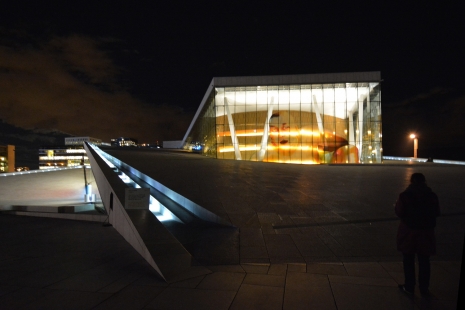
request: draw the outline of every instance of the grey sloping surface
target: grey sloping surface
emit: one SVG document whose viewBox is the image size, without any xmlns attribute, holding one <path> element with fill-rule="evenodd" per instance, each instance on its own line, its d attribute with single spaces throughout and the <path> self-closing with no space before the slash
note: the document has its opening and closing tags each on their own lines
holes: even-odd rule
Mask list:
<svg viewBox="0 0 465 310">
<path fill-rule="evenodd" d="M 456 166 L 426 165 L 346 166 L 312 166 L 246 163 L 218 160 L 194 161 L 195 155 L 187 157 L 186 164 L 172 156 L 169 162 L 161 157 L 136 155 L 133 160 L 155 165 L 151 176 L 166 184 L 173 177 L 177 177 L 180 185 L 194 186 L 192 192 L 199 191 L 219 203 L 213 205 L 224 210 L 239 229 L 210 226 L 196 241 L 191 229 L 183 237 L 188 241 L 187 248 L 211 270 L 211 274 L 166 284 L 115 230 L 98 223 L 0 215 L 0 309 L 62 309 L 64 304 L 79 309 L 378 309 L 463 309 L 457 306 L 465 224 L 465 192 L 463 188 L 464 169 Z M 402 256 L 394 247 L 398 221 L 393 219 L 393 203 L 399 191 L 404 189 L 412 172 L 424 172 L 429 184 L 439 196 L 443 215 L 438 220 L 436 231 L 438 254 L 432 257 L 431 299 L 421 298 L 418 288 L 414 297 L 406 296 L 396 286 L 403 283 Z M 226 231 L 237 234 L 232 243 L 226 245 Z M 190 189 L 179 186 L 174 188 L 188 194 Z M 190 183 L 183 179 L 194 177 L 197 182 Z"/>
<path fill-rule="evenodd" d="M 235 177 L 232 175 L 228 175 L 228 164 L 225 160 L 221 162 L 194 154 L 185 153 L 157 152 L 148 152 L 133 150 L 109 149 L 103 148 L 101 149 L 147 175 L 172 190 L 187 198 L 210 211 L 227 220 L 230 220 L 221 201 L 233 195 L 237 194 L 237 190 L 242 190 L 242 187 L 238 188 L 241 184 L 231 184 L 232 186 L 226 185 L 232 191 L 226 194 L 223 190 L 224 182 L 221 178 Z M 238 194 L 235 198 L 241 197 Z"/>
<path fill-rule="evenodd" d="M 34 173 L 34 171 L 28 174 L 20 174 L 12 176 L 0 176 L 0 205 L 45 206 L 73 205 L 84 203 L 85 190 L 84 173 L 82 167 L 77 169 L 55 170 Z M 98 189 L 90 169 L 87 169 L 87 181 L 92 184 L 94 193 L 98 193 Z"/>
<path fill-rule="evenodd" d="M 230 223 L 217 215 L 193 202 L 176 192 L 166 187 L 162 184 L 140 171 L 120 160 L 113 157 L 114 164 L 122 171 L 142 187 L 149 187 L 151 193 L 156 199 L 160 199 L 159 202 L 170 210 L 175 215 L 184 222 L 191 222 L 197 220 L 206 221 L 218 224 L 230 226 Z"/>
<path fill-rule="evenodd" d="M 358 260 L 368 261 L 391 260 L 398 257 L 395 240 L 398 223 L 393 207 L 399 193 L 408 186 L 411 173 L 416 172 L 424 173 L 430 186 L 439 196 L 443 216 L 438 220 L 437 237 L 439 251 L 437 256 L 443 259 L 461 259 L 465 224 L 465 192 L 462 187 L 465 167 L 432 164 L 356 165 L 295 165 L 211 159 L 196 154 L 138 150 L 116 149 L 108 152 L 208 210 L 230 221 L 237 229 L 228 229 L 217 227 L 194 229 L 188 226 L 168 228 L 195 258 L 205 264 L 233 264 L 237 262 L 266 263 Z"/>
<path fill-rule="evenodd" d="M 211 273 L 207 268 L 192 265 L 192 256 L 183 246 L 160 222 L 150 210 L 134 210 L 124 209 L 130 220 L 137 232 L 134 232 L 126 221 L 117 220 L 113 225 L 122 225 L 125 227 L 117 227 L 119 231 L 132 234 L 129 242 L 135 246 L 134 240 L 139 239 L 132 237 L 134 233 L 138 234 L 142 240 L 144 246 L 167 282 L 171 282 L 175 280 L 184 279 L 204 274 Z M 125 189 L 127 186 L 105 162 L 100 157 L 93 149 L 88 148 L 92 165 L 98 165 L 105 177 L 123 205 L 125 200 Z M 145 253 L 140 253 L 148 260 L 150 260 Z M 97 176 L 97 170 L 94 166 L 95 172 Z"/>
<path fill-rule="evenodd" d="M 364 214 L 369 217 L 374 216 L 381 218 L 394 216 L 392 206 L 400 192 L 408 186 L 411 173 L 422 172 L 426 175 L 428 183 L 440 196 L 442 203 L 448 212 L 463 212 L 462 203 L 465 198 L 465 193 L 461 188 L 465 167 L 433 164 L 355 165 L 300 165 L 214 159 L 191 153 L 118 149 L 106 149 L 107 152 L 146 174 L 160 183 L 224 218 L 230 220 L 234 226 L 244 227 L 234 219 L 235 215 L 243 213 L 271 212 L 291 216 L 299 216 L 299 211 L 306 212 L 312 211 L 312 205 L 320 204 L 325 205 L 327 210 L 346 214 L 350 218 L 357 214 Z M 368 205 L 377 205 L 378 209 L 370 210 Z M 283 205 L 278 210 L 276 205 Z"/>
</svg>

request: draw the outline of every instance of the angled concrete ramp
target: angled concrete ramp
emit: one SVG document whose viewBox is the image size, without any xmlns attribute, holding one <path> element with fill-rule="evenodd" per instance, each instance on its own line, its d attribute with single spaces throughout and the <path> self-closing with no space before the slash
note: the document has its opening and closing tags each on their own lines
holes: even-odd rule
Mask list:
<svg viewBox="0 0 465 310">
<path fill-rule="evenodd" d="M 230 221 L 197 204 L 193 201 L 165 186 L 156 180 L 144 173 L 129 165 L 117 158 L 99 149 L 100 154 L 120 171 L 124 173 L 141 186 L 146 188 L 150 188 L 150 192 L 153 197 L 161 203 L 183 222 L 187 223 L 198 220 L 221 225 L 233 227 Z"/>
<path fill-rule="evenodd" d="M 109 216 L 109 222 L 145 259 L 158 273 L 166 282 L 174 282 L 205 274 L 212 273 L 209 269 L 196 265 L 192 256 L 183 246 L 163 225 L 148 208 L 132 209 L 127 209 L 125 205 L 127 184 L 122 181 L 114 171 L 91 146 L 86 143 L 85 146 L 98 187 L 102 201 Z"/>
</svg>

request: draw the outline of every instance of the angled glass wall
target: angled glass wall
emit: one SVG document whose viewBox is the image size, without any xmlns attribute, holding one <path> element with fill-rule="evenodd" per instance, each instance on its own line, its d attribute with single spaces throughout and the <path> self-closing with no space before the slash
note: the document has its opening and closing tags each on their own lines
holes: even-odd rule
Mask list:
<svg viewBox="0 0 465 310">
<path fill-rule="evenodd" d="M 201 144 L 204 155 L 224 159 L 305 164 L 334 163 L 373 163 L 382 161 L 381 100 L 380 87 L 379 83 L 340 83 L 336 84 L 312 84 L 234 87 L 215 87 L 209 96 L 187 142 Z"/>
</svg>

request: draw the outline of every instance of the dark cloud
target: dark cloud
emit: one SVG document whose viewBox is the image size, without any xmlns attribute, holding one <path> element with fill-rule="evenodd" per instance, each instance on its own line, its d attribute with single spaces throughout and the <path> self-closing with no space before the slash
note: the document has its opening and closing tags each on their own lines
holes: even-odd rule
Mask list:
<svg viewBox="0 0 465 310">
<path fill-rule="evenodd" d="M 46 47 L 46 49 L 55 55 L 57 59 L 61 61 L 68 71 L 78 73 L 83 76 L 92 84 L 100 84 L 109 85 L 115 83 L 115 78 L 119 71 L 114 65 L 112 61 L 105 52 L 99 49 L 102 42 L 91 38 L 80 35 L 73 35 L 63 38 L 53 38 Z"/>
<path fill-rule="evenodd" d="M 234 3 L 190 1 L 181 3 L 154 1 L 143 3 L 109 4 L 105 1 L 83 1 L 78 4 L 39 2 L 25 5 L 19 1 L 6 1 L 0 12 L 0 118 L 22 126 L 49 126 L 78 135 L 91 135 L 107 139 L 114 136 L 129 135 L 143 140 L 178 139 L 182 137 L 213 76 L 237 76 L 369 71 L 382 71 L 383 129 L 386 154 L 396 156 L 400 144 L 410 144 L 404 137 L 411 129 L 422 133 L 422 146 L 431 141 L 447 142 L 444 131 L 448 130 L 454 145 L 460 135 L 454 128 L 462 128 L 461 111 L 464 79 L 461 65 L 465 49 L 463 26 L 460 3 L 403 3 L 402 8 L 391 2 L 347 2 L 336 4 L 329 2 L 304 2 L 293 5 L 264 5 L 260 2 Z M 180 106 L 192 115 L 187 115 L 175 106 Z"/>
<path fill-rule="evenodd" d="M 404 106 L 409 106 L 417 104 L 415 103 L 419 103 L 421 104 L 431 99 L 434 100 L 440 96 L 447 96 L 454 93 L 454 89 L 450 88 L 439 87 L 435 87 L 426 92 L 420 93 L 408 98 L 406 98 L 400 101 L 401 102 L 396 102 L 387 104 L 388 109 L 389 108 L 394 108 Z"/>
<path fill-rule="evenodd" d="M 92 136 L 106 140 L 119 136 L 128 136 L 149 142 L 157 140 L 182 138 L 192 116 L 183 114 L 179 107 L 150 105 L 134 97 L 122 86 L 118 84 L 119 69 L 102 47 L 106 41 L 80 35 L 71 35 L 64 37 L 55 37 L 43 42 L 17 46 L 4 44 L 0 45 L 0 102 L 1 118 L 10 123 L 27 128 L 33 127 L 59 130 L 80 136 Z"/>
</svg>

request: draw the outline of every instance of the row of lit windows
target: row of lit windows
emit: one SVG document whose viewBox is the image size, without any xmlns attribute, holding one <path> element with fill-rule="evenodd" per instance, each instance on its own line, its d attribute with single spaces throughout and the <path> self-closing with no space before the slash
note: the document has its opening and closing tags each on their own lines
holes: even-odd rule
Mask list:
<svg viewBox="0 0 465 310">
<path fill-rule="evenodd" d="M 83 156 L 39 156 L 39 160 L 82 160 Z M 84 159 L 87 159 L 86 155 L 85 157 L 84 155 Z"/>
</svg>

